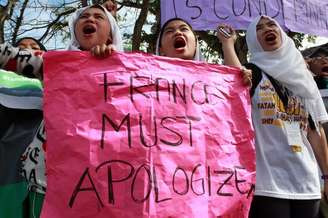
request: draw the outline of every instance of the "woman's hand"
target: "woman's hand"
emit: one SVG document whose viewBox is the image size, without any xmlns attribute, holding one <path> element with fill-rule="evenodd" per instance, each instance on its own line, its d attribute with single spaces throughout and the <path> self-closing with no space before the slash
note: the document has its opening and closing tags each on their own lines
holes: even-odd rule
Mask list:
<svg viewBox="0 0 328 218">
<path fill-rule="evenodd" d="M 251 87 L 252 85 L 252 71 L 248 69 L 247 69 L 244 67 L 242 67 L 241 70 L 243 74 L 243 84 L 248 86 Z"/>
<path fill-rule="evenodd" d="M 91 47 L 90 53 L 91 51 L 92 56 L 99 58 L 103 58 L 107 57 L 111 55 L 113 51 L 115 51 L 114 47 L 111 45 L 101 44 L 103 45 L 97 45 L 92 48 Z"/>
<path fill-rule="evenodd" d="M 217 37 L 222 44 L 222 46 L 227 45 L 234 45 L 235 41 L 236 41 L 237 37 L 236 31 L 230 26 L 228 25 L 222 24 L 217 27 Z M 224 32 L 228 33 L 230 35 L 226 35 Z M 220 31 L 221 28 L 224 31 Z"/>
<path fill-rule="evenodd" d="M 322 194 L 323 194 L 322 198 L 328 203 L 328 182 L 326 179 L 324 182 L 324 189 Z"/>
<path fill-rule="evenodd" d="M 237 38 L 237 34 L 236 33 L 230 26 L 222 24 L 218 26 L 217 38 L 219 39 L 222 44 L 222 49 L 224 56 L 224 64 L 228 66 L 241 67 L 243 67 L 242 66 L 235 51 L 234 46 L 235 42 Z M 227 34 L 223 33 L 226 32 Z M 224 29 L 223 30 L 223 31 L 220 30 Z"/>
</svg>

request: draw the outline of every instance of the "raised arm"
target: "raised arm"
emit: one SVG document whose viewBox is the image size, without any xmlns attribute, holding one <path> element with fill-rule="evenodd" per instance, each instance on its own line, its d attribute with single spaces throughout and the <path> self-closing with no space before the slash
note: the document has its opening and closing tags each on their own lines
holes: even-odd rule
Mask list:
<svg viewBox="0 0 328 218">
<path fill-rule="evenodd" d="M 224 65 L 236 67 L 240 68 L 243 74 L 243 83 L 246 85 L 251 86 L 252 84 L 252 74 L 251 70 L 248 70 L 242 66 L 237 55 L 235 51 L 234 45 L 237 38 L 237 34 L 236 33 L 230 26 L 224 25 L 218 25 L 217 37 L 222 44 L 222 47 L 224 59 Z"/>
<path fill-rule="evenodd" d="M 230 26 L 226 25 L 220 25 L 218 26 L 217 37 L 222 44 L 222 47 L 224 59 L 224 64 L 228 66 L 232 66 L 241 68 L 242 66 L 235 51 L 234 46 L 235 42 L 237 38 L 237 34 L 236 33 Z M 220 32 L 221 27 L 225 32 L 229 33 L 230 36 L 228 36 L 221 31 Z"/>
</svg>

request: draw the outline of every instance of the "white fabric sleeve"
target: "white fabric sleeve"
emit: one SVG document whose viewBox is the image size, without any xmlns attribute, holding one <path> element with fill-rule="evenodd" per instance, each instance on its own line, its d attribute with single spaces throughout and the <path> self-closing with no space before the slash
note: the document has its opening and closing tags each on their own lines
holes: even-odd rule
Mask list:
<svg viewBox="0 0 328 218">
<path fill-rule="evenodd" d="M 313 110 L 314 120 L 318 121 L 316 122 L 324 123 L 328 122 L 328 115 L 323 101 L 321 97 L 320 98 L 316 98 L 316 100 L 312 100 L 315 102 L 315 109 Z"/>
</svg>

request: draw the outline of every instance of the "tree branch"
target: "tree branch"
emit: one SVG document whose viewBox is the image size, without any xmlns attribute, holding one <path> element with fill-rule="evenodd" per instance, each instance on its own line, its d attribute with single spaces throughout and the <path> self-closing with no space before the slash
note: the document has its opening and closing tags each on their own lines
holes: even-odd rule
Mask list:
<svg viewBox="0 0 328 218">
<path fill-rule="evenodd" d="M 17 39 L 18 31 L 21 26 L 24 15 L 25 10 L 27 5 L 29 1 L 30 0 L 24 0 L 24 1 L 20 10 L 20 13 L 16 20 L 16 24 L 14 29 L 13 32 L 12 36 L 12 40 L 11 40 L 13 44 L 15 44 Z"/>
<path fill-rule="evenodd" d="M 40 38 L 39 40 L 42 41 L 45 37 L 46 39 L 47 35 L 52 27 L 61 19 L 61 17 L 72 13 L 77 9 L 75 8 L 71 8 L 59 14 L 56 19 L 51 22 L 47 27 L 46 31 L 44 33 Z"/>
<path fill-rule="evenodd" d="M 5 6 L 1 6 L 0 4 L 0 43 L 4 43 L 4 24 L 6 20 L 7 19 L 8 19 L 10 12 L 14 8 L 16 3 L 17 3 L 17 0 L 8 0 L 7 5 Z"/>
<path fill-rule="evenodd" d="M 135 24 L 134 29 L 132 40 L 132 50 L 139 50 L 140 48 L 142 31 L 142 28 L 147 18 L 148 11 L 149 5 L 149 0 L 143 0 L 142 7 L 138 18 Z"/>
</svg>

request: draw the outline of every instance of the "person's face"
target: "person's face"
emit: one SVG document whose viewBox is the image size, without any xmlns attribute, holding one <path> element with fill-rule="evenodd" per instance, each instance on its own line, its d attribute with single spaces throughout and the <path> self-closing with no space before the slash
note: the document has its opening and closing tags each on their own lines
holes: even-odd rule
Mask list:
<svg viewBox="0 0 328 218">
<path fill-rule="evenodd" d="M 257 38 L 261 46 L 264 51 L 273 51 L 281 47 L 282 43 L 281 33 L 279 28 L 274 21 L 264 17 L 262 17 L 258 23 L 256 27 Z"/>
<path fill-rule="evenodd" d="M 117 4 L 115 0 L 107 0 L 107 1 L 105 0 L 102 5 L 103 6 L 105 7 L 107 11 L 111 13 L 114 16 L 112 17 L 116 17 L 117 9 Z"/>
<path fill-rule="evenodd" d="M 20 41 L 18 45 L 19 48 L 23 49 L 27 49 L 31 50 L 40 51 L 41 49 L 37 42 L 32 39 L 24 39 Z"/>
<path fill-rule="evenodd" d="M 310 64 L 310 69 L 315 75 L 320 76 L 328 76 L 328 57 L 315 57 L 317 58 L 312 58 Z"/>
<path fill-rule="evenodd" d="M 75 34 L 76 38 L 79 43 L 81 50 L 89 50 L 93 47 L 97 45 L 105 44 L 109 45 L 112 41 L 111 34 L 111 30 L 109 21 L 104 11 L 99 8 L 89 8 L 84 11 L 80 16 L 77 21 L 75 25 Z"/>
<path fill-rule="evenodd" d="M 163 30 L 163 34 L 161 39 L 160 54 L 163 56 L 180 58 L 185 59 L 193 59 L 195 54 L 196 48 L 196 38 L 190 27 L 184 22 L 179 20 L 175 20 L 166 25 L 166 26 Z"/>
</svg>

